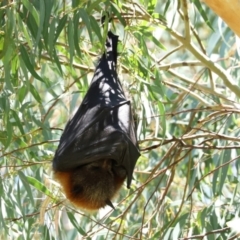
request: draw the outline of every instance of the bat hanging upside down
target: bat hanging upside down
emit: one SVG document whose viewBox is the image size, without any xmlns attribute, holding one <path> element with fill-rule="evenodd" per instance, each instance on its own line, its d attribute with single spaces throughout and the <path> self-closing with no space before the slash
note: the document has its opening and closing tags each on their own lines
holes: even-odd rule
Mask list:
<svg viewBox="0 0 240 240">
<path fill-rule="evenodd" d="M 89 89 L 74 117 L 68 122 L 61 137 L 59 145 L 53 160 L 53 168 L 55 177 L 62 186 L 67 198 L 76 206 L 88 210 L 96 210 L 108 205 L 114 208 L 111 200 L 116 194 L 127 177 L 127 187 L 129 188 L 131 183 L 133 171 L 137 160 L 140 156 L 130 102 L 126 98 L 123 91 L 116 72 L 117 58 L 117 49 L 118 37 L 109 31 L 106 46 L 106 51 L 101 58 L 97 67 Z"/>
</svg>

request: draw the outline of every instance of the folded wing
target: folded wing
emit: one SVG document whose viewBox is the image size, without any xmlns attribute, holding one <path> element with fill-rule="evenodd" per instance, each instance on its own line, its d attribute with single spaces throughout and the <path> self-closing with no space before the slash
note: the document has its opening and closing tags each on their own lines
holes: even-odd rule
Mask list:
<svg viewBox="0 0 240 240">
<path fill-rule="evenodd" d="M 137 142 L 130 101 L 126 99 L 121 85 L 117 76 L 116 68 L 117 60 L 117 47 L 118 37 L 109 32 L 106 47 L 107 49 L 100 60 L 88 91 L 82 103 L 73 118 L 68 122 L 60 140 L 60 142 L 53 161 L 53 169 L 56 171 L 70 171 L 83 165 L 105 158 L 115 160 L 118 166 L 123 166 L 127 172 L 127 185 L 130 186 L 133 170 L 137 160 L 140 155 Z"/>
</svg>

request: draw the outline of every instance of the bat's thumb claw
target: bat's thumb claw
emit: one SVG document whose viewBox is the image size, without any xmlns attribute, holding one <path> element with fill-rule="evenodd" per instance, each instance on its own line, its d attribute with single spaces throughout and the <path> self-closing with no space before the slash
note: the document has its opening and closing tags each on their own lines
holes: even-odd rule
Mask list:
<svg viewBox="0 0 240 240">
<path fill-rule="evenodd" d="M 115 210 L 115 209 L 112 203 L 108 198 L 106 201 L 106 204 Z"/>
</svg>

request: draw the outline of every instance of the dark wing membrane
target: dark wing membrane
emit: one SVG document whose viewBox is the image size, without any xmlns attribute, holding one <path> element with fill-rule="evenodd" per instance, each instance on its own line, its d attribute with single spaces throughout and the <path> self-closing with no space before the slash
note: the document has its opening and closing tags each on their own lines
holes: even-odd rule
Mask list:
<svg viewBox="0 0 240 240">
<path fill-rule="evenodd" d="M 126 100 L 123 90 L 117 76 L 116 68 L 117 54 L 117 47 L 118 37 L 109 32 L 108 37 L 106 54 L 103 54 L 97 67 L 92 81 L 88 91 L 81 105 L 75 115 L 68 123 L 63 133 L 53 161 L 53 169 L 57 171 L 68 171 L 76 168 L 82 165 L 105 158 L 113 159 L 120 165 L 125 167 L 128 173 L 128 187 L 132 178 L 132 174 L 136 161 L 140 155 L 139 153 L 134 125 L 131 110 L 130 102 Z"/>
</svg>

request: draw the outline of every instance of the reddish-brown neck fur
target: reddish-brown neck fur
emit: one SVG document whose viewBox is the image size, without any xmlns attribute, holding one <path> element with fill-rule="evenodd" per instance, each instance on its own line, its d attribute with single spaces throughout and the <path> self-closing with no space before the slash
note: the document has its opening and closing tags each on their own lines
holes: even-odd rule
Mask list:
<svg viewBox="0 0 240 240">
<path fill-rule="evenodd" d="M 114 161 L 110 159 L 103 159 L 85 165 L 74 170 L 70 172 L 55 172 L 55 178 L 59 181 L 62 186 L 66 196 L 73 204 L 80 208 L 91 210 L 96 210 L 100 208 L 105 207 L 109 202 L 116 194 L 123 183 L 126 177 L 126 171 L 124 168 L 114 165 Z"/>
</svg>

